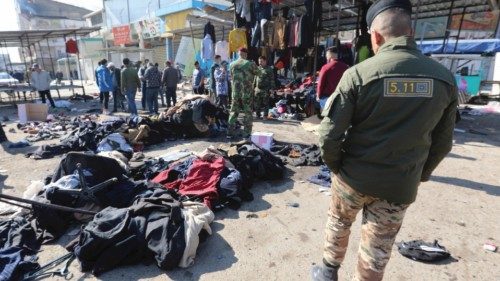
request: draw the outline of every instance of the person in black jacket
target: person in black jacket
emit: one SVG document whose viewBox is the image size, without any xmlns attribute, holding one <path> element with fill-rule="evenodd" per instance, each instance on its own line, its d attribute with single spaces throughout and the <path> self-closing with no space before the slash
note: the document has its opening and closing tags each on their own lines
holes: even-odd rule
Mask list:
<svg viewBox="0 0 500 281">
<path fill-rule="evenodd" d="M 204 29 L 204 33 L 203 37 L 205 37 L 206 34 L 209 34 L 211 37 L 213 43 L 216 43 L 215 30 L 214 26 L 212 25 L 210 21 L 205 25 Z"/>
</svg>

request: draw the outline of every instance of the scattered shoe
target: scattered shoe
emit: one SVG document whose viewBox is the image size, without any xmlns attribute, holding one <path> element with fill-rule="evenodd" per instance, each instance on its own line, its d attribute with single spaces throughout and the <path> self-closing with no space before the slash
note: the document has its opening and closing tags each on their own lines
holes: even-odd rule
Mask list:
<svg viewBox="0 0 500 281">
<path fill-rule="evenodd" d="M 311 277 L 313 281 L 338 281 L 338 271 L 339 267 L 330 267 L 323 264 L 324 265 L 318 265 L 314 266 L 311 270 Z"/>
</svg>

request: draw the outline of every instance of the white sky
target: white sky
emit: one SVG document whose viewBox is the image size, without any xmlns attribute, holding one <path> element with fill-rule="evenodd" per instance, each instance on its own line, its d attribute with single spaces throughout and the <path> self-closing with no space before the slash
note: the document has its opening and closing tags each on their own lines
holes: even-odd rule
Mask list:
<svg viewBox="0 0 500 281">
<path fill-rule="evenodd" d="M 0 0 L 2 7 L 0 10 L 0 19 L 2 19 L 0 22 L 0 31 L 10 31 L 19 29 L 17 22 L 17 17 L 15 7 L 15 0 Z M 82 7 L 88 9 L 92 11 L 98 10 L 102 8 L 102 0 L 57 0 L 57 2 L 60 2 L 73 5 Z M 9 48 L 9 53 L 13 62 L 20 62 L 19 55 L 16 51 Z M 0 53 L 5 53 L 5 48 L 1 48 Z"/>
</svg>

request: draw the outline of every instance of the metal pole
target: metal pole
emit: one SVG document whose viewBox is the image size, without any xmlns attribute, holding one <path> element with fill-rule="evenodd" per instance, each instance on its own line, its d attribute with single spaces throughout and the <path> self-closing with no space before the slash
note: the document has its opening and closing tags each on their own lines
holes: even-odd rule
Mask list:
<svg viewBox="0 0 500 281">
<path fill-rule="evenodd" d="M 193 45 L 193 49 L 196 56 L 196 51 L 195 44 L 194 35 L 192 27 L 192 24 L 190 20 L 189 21 L 189 25 L 192 41 Z"/>
<path fill-rule="evenodd" d="M 463 7 L 461 17 L 458 33 L 457 35 L 455 44 L 453 53 L 457 53 L 456 52 L 458 46 L 458 43 L 460 36 L 462 28 L 463 20 L 465 15 L 466 7 Z"/>
<path fill-rule="evenodd" d="M 449 29 L 452 18 L 452 14 L 455 1 L 456 0 L 452 0 L 448 16 L 447 27 L 444 38 L 443 37 L 442 52 L 440 53 L 444 53 L 445 51 L 446 42 L 448 38 L 449 34 Z"/>
<path fill-rule="evenodd" d="M 52 59 L 50 44 L 48 38 L 46 38 L 47 45 L 49 57 L 50 63 L 51 61 L 52 70 L 54 73 L 55 75 L 56 71 L 55 70 L 53 58 Z"/>
<path fill-rule="evenodd" d="M 12 60 L 10 58 L 10 54 L 9 57 L 9 65 L 12 72 L 14 72 L 14 70 L 12 64 Z M 8 54 L 8 46 L 6 40 L 4 40 L 4 47 Z M 7 69 L 7 66 L 6 67 Z"/>
<path fill-rule="evenodd" d="M 413 23 L 413 32 L 415 32 L 418 18 L 419 14 L 420 7 L 421 1 L 422 0 L 418 0 L 417 3 L 416 12 L 415 19 Z"/>
<path fill-rule="evenodd" d="M 47 208 L 52 209 L 68 212 L 84 214 L 90 215 L 94 215 L 97 213 L 95 212 L 86 210 L 82 210 L 64 206 L 54 204 L 44 203 L 38 201 L 21 198 L 4 194 L 0 194 L 0 198 L 6 199 L 29 204 L 36 205 Z"/>
<path fill-rule="evenodd" d="M 40 43 L 38 42 L 37 42 L 40 55 L 41 61 L 41 62 L 43 69 L 46 69 L 44 61 L 43 53 L 41 47 Z M 36 52 L 36 45 L 34 45 L 35 49 L 35 54 Z M 54 74 L 55 76 L 55 72 L 53 72 Z"/>
<path fill-rule="evenodd" d="M 337 40 L 339 38 L 340 24 L 340 15 L 342 10 L 341 6 L 341 2 L 339 1 L 337 4 L 338 9 L 337 20 L 336 32 L 336 36 Z"/>
<path fill-rule="evenodd" d="M 69 74 L 71 88 L 73 96 L 75 96 L 75 94 L 73 84 L 73 79 L 71 73 L 71 65 L 69 60 L 69 56 L 66 49 L 65 51 L 68 67 L 68 71 L 70 75 Z M 63 36 L 63 38 L 66 46 L 66 35 Z"/>
<path fill-rule="evenodd" d="M 80 60 L 79 54 L 79 50 L 78 49 L 77 56 L 77 63 L 79 70 L 79 75 L 82 88 L 84 99 L 84 101 L 86 101 L 85 96 L 86 95 L 85 90 L 83 83 L 83 81 Z M 75 38 L 76 42 L 78 43 L 77 36 L 76 31 L 75 33 Z M 77 43 L 77 46 L 79 45 Z"/>
<path fill-rule="evenodd" d="M 5 71 L 8 71 L 7 66 L 7 61 L 5 55 L 4 51 L 3 53 L 2 51 L 2 56 L 4 63 L 5 67 Z"/>
<path fill-rule="evenodd" d="M 29 36 L 26 35 L 27 42 L 28 46 L 28 50 L 30 55 L 30 62 L 32 66 L 33 64 L 33 55 L 31 51 L 31 45 L 29 41 Z"/>
<path fill-rule="evenodd" d="M 30 69 L 27 65 L 26 63 L 26 59 L 24 47 L 23 41 L 21 36 L 20 38 L 21 50 L 21 55 L 22 55 L 25 66 L 26 74 L 25 80 L 28 82 L 28 86 L 32 87 L 31 86 L 31 82 L 30 81 L 31 77 L 29 77 L 28 78 L 28 73 L 30 73 Z M 29 75 L 31 76 L 31 74 Z"/>
</svg>

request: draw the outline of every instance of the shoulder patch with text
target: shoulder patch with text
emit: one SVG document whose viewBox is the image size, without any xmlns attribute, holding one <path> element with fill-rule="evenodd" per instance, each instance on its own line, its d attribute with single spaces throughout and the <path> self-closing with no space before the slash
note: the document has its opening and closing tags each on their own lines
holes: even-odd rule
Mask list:
<svg viewBox="0 0 500 281">
<path fill-rule="evenodd" d="M 384 97 L 427 97 L 429 98 L 433 96 L 433 80 L 425 78 L 384 78 Z"/>
</svg>

